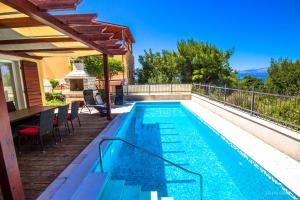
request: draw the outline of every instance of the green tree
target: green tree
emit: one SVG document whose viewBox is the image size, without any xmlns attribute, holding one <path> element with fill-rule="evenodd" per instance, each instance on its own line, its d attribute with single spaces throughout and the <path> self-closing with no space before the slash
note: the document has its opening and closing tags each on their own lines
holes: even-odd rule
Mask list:
<svg viewBox="0 0 300 200">
<path fill-rule="evenodd" d="M 104 77 L 103 66 L 103 60 L 102 56 L 87 56 L 83 57 L 78 58 L 82 60 L 83 60 L 85 68 L 85 69 L 90 75 L 98 77 L 100 79 L 102 79 Z"/>
<path fill-rule="evenodd" d="M 172 83 L 179 82 L 180 74 L 179 68 L 177 67 L 176 58 L 177 57 L 176 53 L 164 50 L 162 50 L 162 52 L 153 53 L 151 49 L 144 51 L 144 55 L 140 56 L 139 57 L 139 61 L 143 68 L 137 69 L 138 81 L 140 83 Z"/>
<path fill-rule="evenodd" d="M 139 61 L 142 67 L 137 70 L 138 82 L 141 83 L 164 83 L 185 82 L 189 83 L 193 82 L 197 82 L 219 84 L 227 84 L 229 85 L 236 80 L 236 72 L 231 69 L 229 65 L 229 59 L 234 51 L 232 50 L 223 51 L 212 45 L 191 40 L 187 41 L 183 40 L 177 43 L 177 52 L 165 51 L 153 53 L 151 49 L 143 53 L 145 54 L 139 57 Z"/>
<path fill-rule="evenodd" d="M 263 80 L 258 78 L 256 78 L 252 76 L 246 75 L 248 76 L 246 76 L 241 80 L 239 85 L 242 89 L 251 90 L 253 87 L 255 90 L 259 90 L 263 88 L 264 84 Z"/>
<path fill-rule="evenodd" d="M 83 57 L 78 58 L 84 61 L 86 71 L 90 74 L 90 75 L 98 77 L 99 79 L 103 79 L 104 75 L 103 66 L 103 57 L 101 56 L 87 56 Z M 122 62 L 118 60 L 113 58 L 109 58 L 108 62 L 110 73 L 110 78 L 115 75 L 119 73 L 119 72 L 123 72 L 123 66 Z"/>
<path fill-rule="evenodd" d="M 233 53 L 233 50 L 229 50 L 225 51 L 219 49 L 214 45 L 196 41 L 192 39 L 187 41 L 183 40 L 177 43 L 178 55 L 178 64 L 181 68 L 182 77 L 184 82 L 199 82 L 204 83 L 225 84 L 225 83 L 229 84 L 234 75 L 233 71 L 230 67 L 229 63 L 229 59 Z"/>
<path fill-rule="evenodd" d="M 48 82 L 50 82 L 52 89 L 54 89 L 59 85 L 59 81 L 54 79 L 52 79 Z"/>
<path fill-rule="evenodd" d="M 110 73 L 110 78 L 111 78 L 115 75 L 116 75 L 121 72 L 123 72 L 124 68 L 122 62 L 119 60 L 113 58 L 109 58 L 108 62 Z"/>
<path fill-rule="evenodd" d="M 276 60 L 272 59 L 270 68 L 268 70 L 269 75 L 267 78 L 266 85 L 267 89 L 269 92 L 282 94 L 289 95 L 299 95 L 300 93 L 300 60 L 293 61 L 288 59 L 282 59 Z"/>
</svg>

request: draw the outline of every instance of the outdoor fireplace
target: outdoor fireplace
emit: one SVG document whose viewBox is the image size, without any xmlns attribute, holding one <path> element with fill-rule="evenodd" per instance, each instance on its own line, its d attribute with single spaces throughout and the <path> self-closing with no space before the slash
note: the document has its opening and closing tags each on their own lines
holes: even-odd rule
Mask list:
<svg viewBox="0 0 300 200">
<path fill-rule="evenodd" d="M 65 76 L 65 89 L 68 91 L 82 91 L 86 89 L 96 89 L 96 85 L 95 84 L 96 78 L 94 77 L 89 76 L 89 75 L 84 69 L 84 64 L 81 62 L 73 62 L 73 67 L 72 71 Z"/>
<path fill-rule="evenodd" d="M 96 90 L 96 78 L 89 75 L 84 69 L 84 65 L 83 63 L 79 61 L 75 62 L 75 60 L 72 65 L 73 68 L 71 72 L 66 75 L 64 79 L 65 81 L 65 89 L 63 93 L 66 95 L 67 102 L 70 102 L 74 100 L 82 100 L 83 102 L 83 90 L 90 89 Z"/>
<path fill-rule="evenodd" d="M 69 80 L 70 84 L 69 82 L 70 86 L 70 91 L 82 91 L 84 90 L 84 86 L 83 79 L 71 79 Z"/>
</svg>

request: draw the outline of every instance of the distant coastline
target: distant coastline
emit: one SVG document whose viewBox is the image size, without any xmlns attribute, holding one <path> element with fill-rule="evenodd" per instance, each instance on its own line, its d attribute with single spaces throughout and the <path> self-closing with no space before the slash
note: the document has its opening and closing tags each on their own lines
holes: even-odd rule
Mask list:
<svg viewBox="0 0 300 200">
<path fill-rule="evenodd" d="M 238 72 L 238 76 L 241 80 L 242 79 L 246 76 L 249 75 L 247 76 L 251 76 L 253 77 L 263 79 L 261 80 L 265 81 L 268 75 L 268 71 L 267 73 L 268 68 L 260 68 L 258 69 L 253 69 L 243 70 Z"/>
</svg>

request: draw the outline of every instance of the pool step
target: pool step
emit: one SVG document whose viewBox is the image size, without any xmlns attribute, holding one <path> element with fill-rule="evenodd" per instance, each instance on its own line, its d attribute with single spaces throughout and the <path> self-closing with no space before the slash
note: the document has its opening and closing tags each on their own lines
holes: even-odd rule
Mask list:
<svg viewBox="0 0 300 200">
<path fill-rule="evenodd" d="M 142 191 L 140 192 L 140 196 L 139 200 L 150 200 L 151 199 L 150 192 L 146 191 Z"/>
<path fill-rule="evenodd" d="M 158 200 L 158 193 L 155 191 L 151 191 L 151 200 Z"/>
<path fill-rule="evenodd" d="M 125 181 L 115 180 L 109 180 L 106 184 L 100 197 L 99 200 L 120 200 L 122 196 L 125 185 Z"/>
<path fill-rule="evenodd" d="M 150 195 L 150 199 L 148 196 L 148 200 L 158 200 L 159 199 L 157 191 L 151 191 Z M 161 197 L 160 200 L 174 200 L 174 198 L 172 197 Z"/>
<path fill-rule="evenodd" d="M 83 182 L 81 186 L 79 187 L 78 192 L 76 192 L 72 198 L 72 200 L 91 199 L 97 199 L 101 192 L 102 191 L 98 189 L 103 187 L 106 183 L 107 178 L 108 174 L 106 173 L 98 174 L 100 173 L 91 173 Z"/>
<path fill-rule="evenodd" d="M 133 199 L 131 200 L 135 199 L 138 200 L 140 198 L 141 188 L 140 186 L 132 186 L 126 185 L 124 188 L 123 193 L 121 199 L 122 200 L 128 200 Z"/>
<path fill-rule="evenodd" d="M 125 181 L 121 180 L 115 180 L 109 179 L 105 184 L 102 191 L 99 191 L 99 187 L 97 192 L 92 189 L 88 189 L 83 193 L 81 195 L 77 195 L 77 196 L 76 200 L 83 199 L 91 199 L 106 200 L 174 200 L 174 198 L 170 197 L 162 197 L 159 199 L 158 194 L 156 191 L 143 191 L 141 190 L 141 186 L 133 185 L 125 185 Z M 93 183 L 97 182 L 97 180 L 93 179 Z"/>
</svg>

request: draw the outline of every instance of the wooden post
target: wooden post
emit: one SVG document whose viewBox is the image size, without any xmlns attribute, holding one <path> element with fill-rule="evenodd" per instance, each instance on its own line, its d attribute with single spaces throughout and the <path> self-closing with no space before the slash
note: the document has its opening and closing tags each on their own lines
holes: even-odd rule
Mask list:
<svg viewBox="0 0 300 200">
<path fill-rule="evenodd" d="M 1 76 L 1 70 L 0 73 L 0 105 L 1 109 L 0 116 L 0 128 L 1 126 L 0 135 L 0 181 L 2 192 L 4 199 L 20 200 L 24 199 L 24 193 L 21 180 L 19 169 L 17 161 L 16 153 L 13 141 L 8 112 L 4 93 L 3 84 Z"/>
<path fill-rule="evenodd" d="M 107 119 L 110 120 L 112 119 L 111 114 L 111 108 L 110 103 L 111 105 L 110 96 L 110 88 L 109 71 L 108 60 L 108 56 L 107 54 L 103 54 L 103 61 L 104 71 L 105 87 L 105 99 L 107 111 Z"/>
</svg>

